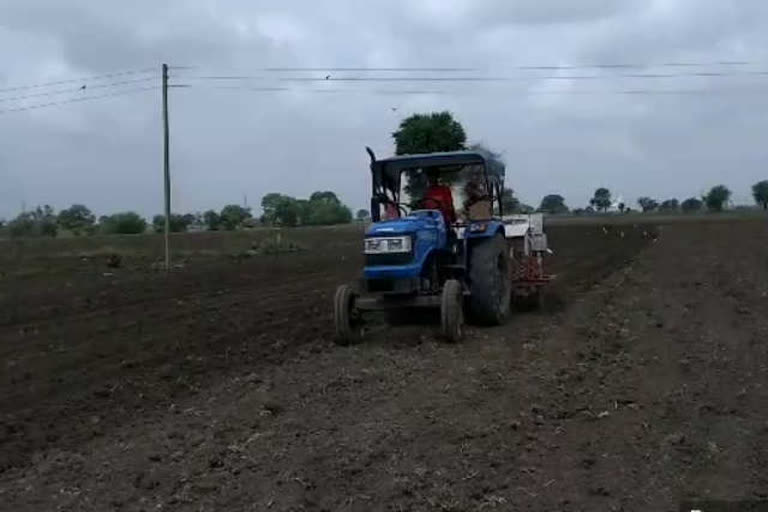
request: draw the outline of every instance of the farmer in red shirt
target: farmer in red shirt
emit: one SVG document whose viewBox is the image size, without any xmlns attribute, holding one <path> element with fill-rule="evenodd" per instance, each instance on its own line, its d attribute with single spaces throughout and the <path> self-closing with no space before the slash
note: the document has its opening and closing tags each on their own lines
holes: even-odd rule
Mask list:
<svg viewBox="0 0 768 512">
<path fill-rule="evenodd" d="M 421 202 L 425 208 L 440 210 L 448 224 L 452 224 L 456 222 L 456 215 L 453 203 L 452 193 L 450 187 L 439 183 L 439 173 L 436 169 L 426 170 L 428 187 Z"/>
</svg>

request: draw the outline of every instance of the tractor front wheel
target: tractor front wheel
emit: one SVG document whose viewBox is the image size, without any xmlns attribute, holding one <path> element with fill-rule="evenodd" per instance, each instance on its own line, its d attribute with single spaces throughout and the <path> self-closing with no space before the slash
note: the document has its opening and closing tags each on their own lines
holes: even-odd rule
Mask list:
<svg viewBox="0 0 768 512">
<path fill-rule="evenodd" d="M 335 337 L 335 342 L 340 345 L 346 346 L 358 342 L 362 336 L 362 330 L 360 314 L 355 305 L 355 293 L 349 285 L 340 285 L 336 291 L 334 299 L 334 316 L 336 336 Z"/>
<path fill-rule="evenodd" d="M 452 279 L 445 282 L 442 293 L 441 302 L 441 328 L 443 337 L 448 341 L 454 343 L 460 341 L 463 336 L 464 325 L 463 302 L 463 293 L 461 283 Z"/>
<path fill-rule="evenodd" d="M 506 239 L 501 233 L 491 238 L 479 241 L 471 248 L 469 273 L 470 281 L 470 298 L 469 302 L 472 318 L 483 324 L 490 325 L 500 325 L 507 319 L 510 310 L 511 294 L 511 285 L 509 253 Z"/>
</svg>

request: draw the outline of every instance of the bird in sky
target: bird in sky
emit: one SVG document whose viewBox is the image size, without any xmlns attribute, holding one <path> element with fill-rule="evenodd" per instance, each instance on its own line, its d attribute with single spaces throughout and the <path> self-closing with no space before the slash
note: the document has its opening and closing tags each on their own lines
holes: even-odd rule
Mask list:
<svg viewBox="0 0 768 512">
<path fill-rule="evenodd" d="M 87 85 L 85 84 L 83 85 L 78 89 L 83 91 L 86 90 Z"/>
<path fill-rule="evenodd" d="M 326 75 L 325 78 L 325 80 L 329 80 L 331 77 L 331 75 Z"/>
</svg>

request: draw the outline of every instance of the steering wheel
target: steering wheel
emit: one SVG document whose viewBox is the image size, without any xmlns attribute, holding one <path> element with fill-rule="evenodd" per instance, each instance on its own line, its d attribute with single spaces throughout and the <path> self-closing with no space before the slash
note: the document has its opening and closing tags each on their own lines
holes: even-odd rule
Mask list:
<svg viewBox="0 0 768 512">
<path fill-rule="evenodd" d="M 408 215 L 408 211 L 405 206 L 404 204 L 400 203 L 393 202 L 390 204 L 394 204 L 398 209 L 398 210 L 402 215 L 402 217 L 407 217 Z"/>
<path fill-rule="evenodd" d="M 429 209 L 436 209 L 442 211 L 444 210 L 444 203 L 437 199 L 429 197 L 425 197 L 415 202 L 414 206 L 418 208 Z M 427 206 L 429 202 L 436 204 L 438 208 L 430 208 Z"/>
</svg>

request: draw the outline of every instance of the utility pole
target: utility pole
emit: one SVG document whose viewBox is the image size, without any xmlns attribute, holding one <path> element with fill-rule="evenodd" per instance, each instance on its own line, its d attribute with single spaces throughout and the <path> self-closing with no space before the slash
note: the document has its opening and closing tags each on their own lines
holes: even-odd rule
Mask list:
<svg viewBox="0 0 768 512">
<path fill-rule="evenodd" d="M 170 249 L 169 238 L 170 228 L 171 202 L 169 158 L 169 131 L 168 108 L 168 64 L 162 64 L 162 102 L 164 133 L 163 132 L 164 154 L 164 207 L 165 217 L 164 234 L 165 266 L 166 270 L 170 272 Z"/>
</svg>

